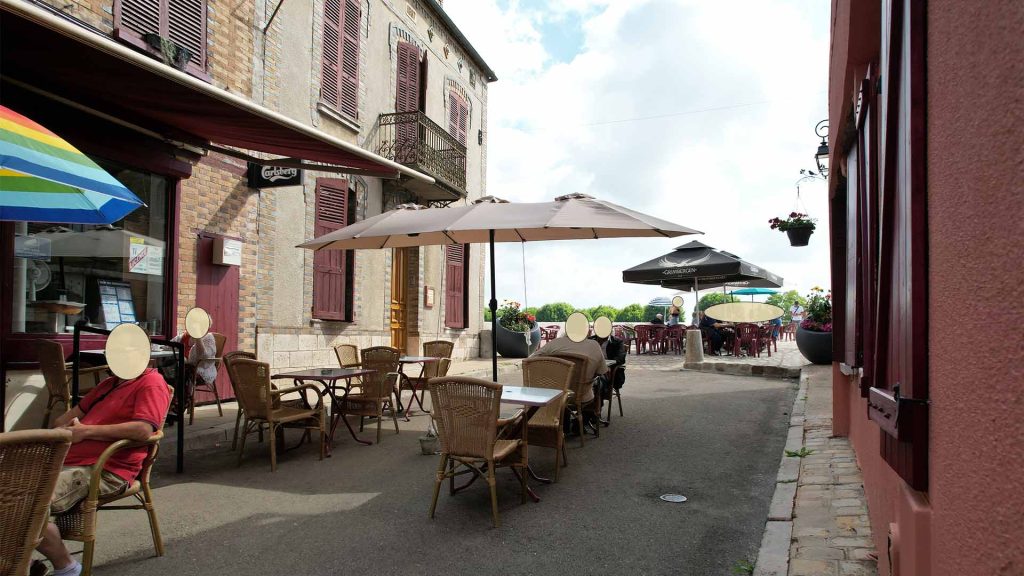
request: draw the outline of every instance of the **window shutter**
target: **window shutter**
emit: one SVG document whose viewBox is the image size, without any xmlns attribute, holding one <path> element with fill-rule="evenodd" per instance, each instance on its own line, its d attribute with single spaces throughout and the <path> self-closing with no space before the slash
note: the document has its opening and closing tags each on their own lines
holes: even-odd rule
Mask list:
<svg viewBox="0 0 1024 576">
<path fill-rule="evenodd" d="M 880 450 L 888 464 L 915 490 L 927 490 L 928 431 L 926 242 L 927 238 L 924 171 L 924 12 L 920 3 L 909 0 L 884 0 L 881 71 L 884 82 L 881 97 L 884 101 L 881 135 L 882 172 L 877 320 L 874 357 L 876 386 L 869 391 L 869 415 L 882 426 Z"/>
<path fill-rule="evenodd" d="M 397 56 L 396 112 L 414 112 L 418 110 L 419 94 L 419 85 L 420 55 L 419 49 L 413 44 L 406 42 L 399 42 Z"/>
<path fill-rule="evenodd" d="M 313 317 L 325 320 L 346 320 L 346 250 L 319 250 L 314 252 L 313 307 Z M 348 181 L 341 179 L 325 179 L 317 179 L 314 231 L 315 238 L 346 226 L 348 210 Z"/>
<path fill-rule="evenodd" d="M 322 73 L 321 84 L 321 100 L 330 107 L 338 109 L 341 101 L 339 90 L 341 71 L 341 54 L 343 19 L 341 2 L 346 0 L 325 0 L 324 8 L 323 29 Z"/>
<path fill-rule="evenodd" d="M 464 99 L 455 91 L 449 91 L 449 133 L 454 136 L 464 147 L 467 143 L 468 119 L 468 105 Z"/>
<path fill-rule="evenodd" d="M 339 91 L 340 95 L 339 110 L 343 113 L 353 118 L 357 118 L 358 103 L 359 61 L 361 10 L 358 0 L 345 0 L 344 21 L 341 30 L 342 34 L 340 82 Z"/>
<path fill-rule="evenodd" d="M 168 39 L 189 50 L 191 55 L 188 67 L 189 72 L 205 74 L 206 64 L 207 13 L 207 0 L 114 0 L 114 35 L 140 48 L 152 53 L 156 50 L 143 40 L 143 35 L 152 33 Z"/>
<path fill-rule="evenodd" d="M 466 278 L 468 255 L 468 245 L 446 245 L 445 256 L 446 265 L 445 292 L 445 326 L 452 328 L 465 328 L 466 324 L 465 314 L 466 310 Z"/>
</svg>

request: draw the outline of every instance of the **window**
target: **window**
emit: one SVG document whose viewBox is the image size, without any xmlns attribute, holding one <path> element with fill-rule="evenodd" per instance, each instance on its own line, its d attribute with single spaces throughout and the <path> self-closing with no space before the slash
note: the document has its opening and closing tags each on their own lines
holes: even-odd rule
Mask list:
<svg viewBox="0 0 1024 576">
<path fill-rule="evenodd" d="M 207 0 L 114 0 L 114 36 L 152 54 L 167 56 L 161 41 L 167 39 L 188 50 L 190 56 L 185 71 L 206 78 L 207 52 Z"/>
<path fill-rule="evenodd" d="M 456 138 L 465 147 L 467 143 L 468 121 L 469 110 L 467 101 L 459 94 L 453 90 L 449 92 L 449 133 Z"/>
<path fill-rule="evenodd" d="M 330 107 L 353 119 L 358 118 L 359 61 L 361 8 L 358 0 L 326 0 L 323 21 L 323 45 L 321 91 L 321 100 Z"/>
<path fill-rule="evenodd" d="M 463 245 L 446 245 L 445 250 L 445 325 L 450 328 L 465 328 L 468 308 L 468 292 L 466 288 L 468 282 L 469 260 L 469 244 Z"/>
<path fill-rule="evenodd" d="M 102 226 L 27 222 L 14 224 L 12 333 L 70 333 L 74 324 L 83 318 L 94 326 L 110 329 L 121 323 L 138 323 L 150 333 L 163 334 L 165 330 L 167 282 L 171 256 L 168 252 L 169 181 L 165 178 L 94 158 L 96 162 L 147 204 L 112 225 Z"/>
<path fill-rule="evenodd" d="M 314 252 L 313 317 L 322 320 L 349 321 L 353 318 L 352 307 L 354 255 L 352 250 L 321 250 Z M 343 227 L 354 220 L 354 206 L 353 195 L 349 190 L 347 179 L 339 179 L 319 178 L 316 185 L 315 224 L 314 237 L 318 237 Z"/>
</svg>

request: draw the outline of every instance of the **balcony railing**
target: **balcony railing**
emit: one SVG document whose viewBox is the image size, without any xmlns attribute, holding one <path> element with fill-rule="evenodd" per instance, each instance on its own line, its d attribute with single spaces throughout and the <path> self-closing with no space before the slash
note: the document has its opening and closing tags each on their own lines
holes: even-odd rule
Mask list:
<svg viewBox="0 0 1024 576">
<path fill-rule="evenodd" d="M 420 111 L 383 114 L 378 117 L 376 153 L 382 156 L 425 173 L 435 178 L 441 184 L 454 189 L 463 197 L 466 193 L 466 161 L 467 149 L 451 135 Z"/>
</svg>

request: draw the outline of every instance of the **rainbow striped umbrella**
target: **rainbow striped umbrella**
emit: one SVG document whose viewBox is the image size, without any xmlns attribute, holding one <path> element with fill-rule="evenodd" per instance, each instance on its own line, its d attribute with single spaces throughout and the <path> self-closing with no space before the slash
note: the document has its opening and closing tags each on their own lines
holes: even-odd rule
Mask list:
<svg viewBox="0 0 1024 576">
<path fill-rule="evenodd" d="M 77 149 L 44 127 L 4 106 L 0 106 L 0 220 L 93 224 L 108 224 L 117 221 L 144 204 L 139 198 Z"/>
</svg>

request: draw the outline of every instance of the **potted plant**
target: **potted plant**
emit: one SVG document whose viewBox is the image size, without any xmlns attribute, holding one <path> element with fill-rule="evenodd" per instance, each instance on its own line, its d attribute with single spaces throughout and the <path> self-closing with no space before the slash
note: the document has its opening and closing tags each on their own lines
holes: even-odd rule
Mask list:
<svg viewBox="0 0 1024 576">
<path fill-rule="evenodd" d="M 541 333 L 534 316 L 520 310 L 520 303 L 506 299 L 497 310 L 497 351 L 501 356 L 509 358 L 524 358 L 528 356 L 538 348 L 541 340 Z"/>
<path fill-rule="evenodd" d="M 804 246 L 808 245 L 809 239 L 816 227 L 816 220 L 810 218 L 807 214 L 795 212 L 791 212 L 787 218 L 781 219 L 777 217 L 769 220 L 771 229 L 786 232 L 789 238 L 791 246 Z"/>
<path fill-rule="evenodd" d="M 825 292 L 821 287 L 813 287 L 807 299 L 806 317 L 797 328 L 796 338 L 797 346 L 801 353 L 806 359 L 815 364 L 830 364 L 832 360 L 832 316 L 831 291 Z"/>
<path fill-rule="evenodd" d="M 418 438 L 421 446 L 421 453 L 424 455 L 435 455 L 439 453 L 438 446 L 438 437 L 435 422 L 431 417 L 426 433 Z"/>
</svg>

